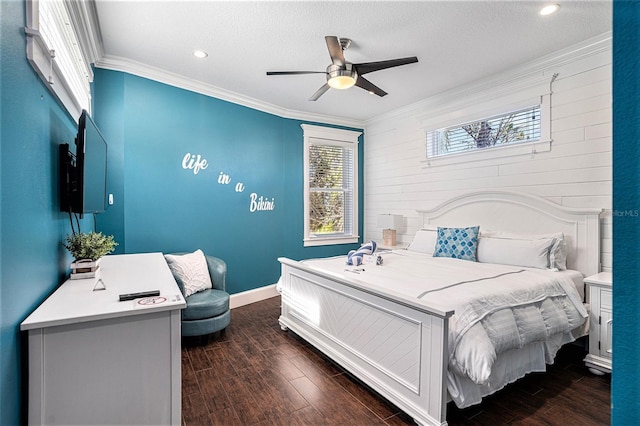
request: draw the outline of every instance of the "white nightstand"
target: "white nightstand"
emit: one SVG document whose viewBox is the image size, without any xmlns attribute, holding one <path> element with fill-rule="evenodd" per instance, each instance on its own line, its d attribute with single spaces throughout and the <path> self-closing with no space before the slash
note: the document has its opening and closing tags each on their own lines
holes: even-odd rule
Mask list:
<svg viewBox="0 0 640 426">
<path fill-rule="evenodd" d="M 583 279 L 587 292 L 587 302 L 590 306 L 589 352 L 584 360 L 586 365 L 592 373 L 600 375 L 611 372 L 612 362 L 612 273 L 608 272 L 602 272 Z"/>
</svg>

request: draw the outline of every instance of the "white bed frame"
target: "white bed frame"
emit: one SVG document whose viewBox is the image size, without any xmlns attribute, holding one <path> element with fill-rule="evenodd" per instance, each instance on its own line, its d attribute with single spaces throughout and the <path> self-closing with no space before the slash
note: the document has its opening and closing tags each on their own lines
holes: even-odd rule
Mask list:
<svg viewBox="0 0 640 426">
<path fill-rule="evenodd" d="M 300 262 L 280 257 L 282 268 L 281 284 L 282 310 L 279 321 L 283 330 L 292 330 L 408 414 L 419 424 L 446 425 L 447 388 L 446 390 L 448 320 L 455 313 L 452 309 L 394 293 L 386 289 L 377 289 L 360 284 L 356 277 L 321 273 Z M 567 208 L 532 195 L 501 191 L 482 191 L 456 197 L 431 210 L 419 210 L 424 224 L 447 226 L 469 226 L 480 225 L 481 229 L 534 234 L 564 232 L 568 247 L 568 268 L 578 270 L 586 276 L 599 272 L 600 263 L 599 210 Z"/>
</svg>

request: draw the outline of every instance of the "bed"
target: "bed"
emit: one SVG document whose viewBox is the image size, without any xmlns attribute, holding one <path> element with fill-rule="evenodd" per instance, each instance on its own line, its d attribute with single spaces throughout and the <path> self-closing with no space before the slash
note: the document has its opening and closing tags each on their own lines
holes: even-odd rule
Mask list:
<svg viewBox="0 0 640 426">
<path fill-rule="evenodd" d="M 446 425 L 446 403 L 452 399 L 460 408 L 478 403 L 481 399 L 532 371 L 544 371 L 546 363 L 551 363 L 559 347 L 585 334 L 588 328 L 582 278 L 599 272 L 599 210 L 567 208 L 532 195 L 501 191 L 481 191 L 456 197 L 430 210 L 418 210 L 421 226 L 408 250 L 376 252 L 361 265 L 346 265 L 346 257 L 297 261 L 280 257 L 282 271 L 279 287 L 282 295 L 281 328 L 292 330 L 408 414 L 419 424 Z M 478 263 L 449 257 L 434 257 L 432 243 L 443 244 L 446 232 L 469 230 L 479 243 L 475 247 Z M 552 258 L 552 247 L 560 247 L 565 258 Z M 383 265 L 375 265 L 379 255 Z"/>
</svg>

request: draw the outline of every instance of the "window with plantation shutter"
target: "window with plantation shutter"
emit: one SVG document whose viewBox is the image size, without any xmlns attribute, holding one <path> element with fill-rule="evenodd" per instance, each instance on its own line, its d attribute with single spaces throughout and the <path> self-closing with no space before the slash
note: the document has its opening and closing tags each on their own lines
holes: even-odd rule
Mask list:
<svg viewBox="0 0 640 426">
<path fill-rule="evenodd" d="M 358 199 L 357 171 L 358 157 L 358 137 L 362 133 L 318 126 L 302 125 L 304 132 L 304 207 L 305 223 L 304 246 L 353 243 L 358 241 L 357 203 Z"/>
<path fill-rule="evenodd" d="M 27 37 L 27 58 L 41 78 L 76 121 L 80 116 L 83 109 L 91 112 L 91 101 L 90 84 L 93 79 L 91 65 L 97 58 L 99 45 L 97 33 L 94 6 L 92 2 L 73 2 L 57 0 L 28 0 L 27 5 L 27 24 L 25 30 Z"/>
</svg>

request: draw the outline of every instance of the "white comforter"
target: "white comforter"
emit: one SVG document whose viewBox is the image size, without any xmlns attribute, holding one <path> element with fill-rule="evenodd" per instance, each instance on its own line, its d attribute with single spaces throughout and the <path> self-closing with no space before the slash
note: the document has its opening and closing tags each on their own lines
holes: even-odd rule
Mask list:
<svg viewBox="0 0 640 426">
<path fill-rule="evenodd" d="M 544 342 L 551 337 L 566 336 L 561 338 L 562 342 L 572 340 L 571 331 L 583 324 L 588 316 L 573 282 L 567 274 L 545 270 L 473 262 L 447 258 L 435 258 L 422 254 L 402 250 L 382 254 L 383 266 L 375 266 L 375 257 L 364 265 L 357 268 L 346 266 L 344 257 L 306 260 L 305 264 L 330 273 L 344 275 L 365 285 L 372 285 L 430 302 L 456 311 L 449 324 L 449 364 L 448 375 L 449 393 L 459 406 L 468 405 L 458 388 L 460 381 L 452 375 L 458 374 L 479 385 L 488 386 L 494 363 L 499 355 L 513 349 L 518 349 L 535 342 Z"/>
</svg>

